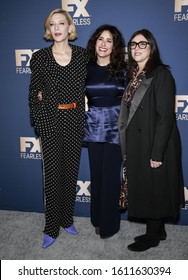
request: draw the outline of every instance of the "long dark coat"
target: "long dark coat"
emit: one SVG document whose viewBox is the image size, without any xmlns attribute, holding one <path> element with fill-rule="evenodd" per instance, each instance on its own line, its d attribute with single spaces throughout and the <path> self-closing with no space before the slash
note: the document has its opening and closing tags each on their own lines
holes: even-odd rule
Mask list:
<svg viewBox="0 0 188 280">
<path fill-rule="evenodd" d="M 126 153 L 127 160 L 128 196 L 128 213 L 130 217 L 155 219 L 168 217 L 177 218 L 179 213 L 179 207 L 182 202 L 183 192 L 183 181 L 181 161 L 181 151 L 180 138 L 176 122 L 174 110 L 175 108 L 175 82 L 169 70 L 161 66 L 156 69 L 148 78 L 144 78 L 141 84 L 135 93 L 129 113 L 122 98 L 121 109 L 119 119 L 119 128 L 122 152 L 123 157 Z M 163 162 L 161 166 L 155 169 L 150 167 L 150 159 Z"/>
</svg>

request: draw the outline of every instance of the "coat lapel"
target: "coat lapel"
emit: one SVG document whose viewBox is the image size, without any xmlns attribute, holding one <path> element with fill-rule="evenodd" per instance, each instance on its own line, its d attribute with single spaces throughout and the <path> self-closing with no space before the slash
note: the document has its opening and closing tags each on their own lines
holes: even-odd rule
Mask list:
<svg viewBox="0 0 188 280">
<path fill-rule="evenodd" d="M 50 75 L 51 85 L 53 84 L 56 88 L 58 85 L 58 83 L 57 72 L 54 72 L 54 69 L 52 65 L 53 65 L 55 59 L 53 58 L 52 51 L 52 45 L 46 48 L 44 48 L 44 55 L 45 53 L 44 57 L 43 70 L 42 70 L 46 80 L 50 79 L 49 78 Z"/>
<path fill-rule="evenodd" d="M 144 78 L 141 84 L 136 91 L 132 100 L 132 104 L 131 105 L 128 119 L 127 123 L 127 127 L 128 126 L 138 107 L 147 90 L 150 85 L 153 78 L 147 78 L 149 79 Z"/>
</svg>

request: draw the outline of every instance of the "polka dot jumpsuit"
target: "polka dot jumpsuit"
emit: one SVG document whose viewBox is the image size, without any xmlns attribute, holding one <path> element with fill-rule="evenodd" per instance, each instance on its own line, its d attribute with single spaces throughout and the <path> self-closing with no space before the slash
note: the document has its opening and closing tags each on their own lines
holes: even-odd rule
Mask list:
<svg viewBox="0 0 188 280">
<path fill-rule="evenodd" d="M 29 100 L 31 123 L 35 128 L 37 133 L 40 137 L 42 151 L 45 200 L 45 227 L 43 232 L 54 238 L 58 237 L 60 227 L 67 228 L 73 224 L 73 218 L 76 193 L 76 186 L 80 160 L 83 134 L 85 106 L 84 95 L 84 91 L 86 72 L 87 55 L 84 49 L 74 45 L 70 45 L 72 49 L 72 55 L 71 62 L 65 66 L 61 66 L 57 64 L 52 54 L 52 46 L 38 51 L 33 54 L 30 64 L 32 72 L 30 85 Z M 79 101 L 78 107 L 70 109 L 62 110 L 58 109 L 58 104 L 67 104 Z M 39 102 L 37 95 L 39 91 L 42 91 L 43 99 Z"/>
</svg>

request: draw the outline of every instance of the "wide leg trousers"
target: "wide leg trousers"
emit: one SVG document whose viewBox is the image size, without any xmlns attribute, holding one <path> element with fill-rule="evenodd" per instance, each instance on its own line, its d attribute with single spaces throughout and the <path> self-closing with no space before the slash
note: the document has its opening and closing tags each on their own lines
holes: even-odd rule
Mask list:
<svg viewBox="0 0 188 280">
<path fill-rule="evenodd" d="M 113 235 L 119 231 L 120 225 L 120 220 L 119 201 L 121 182 L 121 166 L 122 160 L 120 146 L 115 144 L 103 143 L 88 143 L 88 150 L 90 167 L 91 179 L 91 222 L 94 227 L 99 227 L 99 232 L 101 237 L 105 237 Z"/>
<path fill-rule="evenodd" d="M 78 126 L 74 118 L 73 111 L 67 110 L 58 110 L 58 120 L 56 130 L 44 139 L 41 138 L 43 164 L 45 211 L 45 227 L 43 232 L 54 238 L 56 238 L 59 234 L 60 227 L 67 228 L 73 224 L 74 207 L 75 203 L 77 180 L 81 153 L 82 141 L 81 134 L 79 130 L 80 126 Z"/>
</svg>

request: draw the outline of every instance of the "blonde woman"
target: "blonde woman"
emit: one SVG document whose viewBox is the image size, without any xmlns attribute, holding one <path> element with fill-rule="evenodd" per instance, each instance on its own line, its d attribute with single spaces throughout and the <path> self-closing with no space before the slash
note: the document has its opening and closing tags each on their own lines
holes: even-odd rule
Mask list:
<svg viewBox="0 0 188 280">
<path fill-rule="evenodd" d="M 52 46 L 39 50 L 33 54 L 30 64 L 32 72 L 31 77 L 29 99 L 31 122 L 40 138 L 42 150 L 44 185 L 45 207 L 45 222 L 43 243 L 41 248 L 46 248 L 54 243 L 59 234 L 61 226 L 67 232 L 73 234 L 77 234 L 73 219 L 77 180 L 81 151 L 83 134 L 85 105 L 84 94 L 86 71 L 87 56 L 85 50 L 78 46 L 70 44 L 69 41 L 77 38 L 76 28 L 69 14 L 65 11 L 61 9 L 56 9 L 49 14 L 45 21 L 45 39 L 52 42 Z"/>
</svg>

